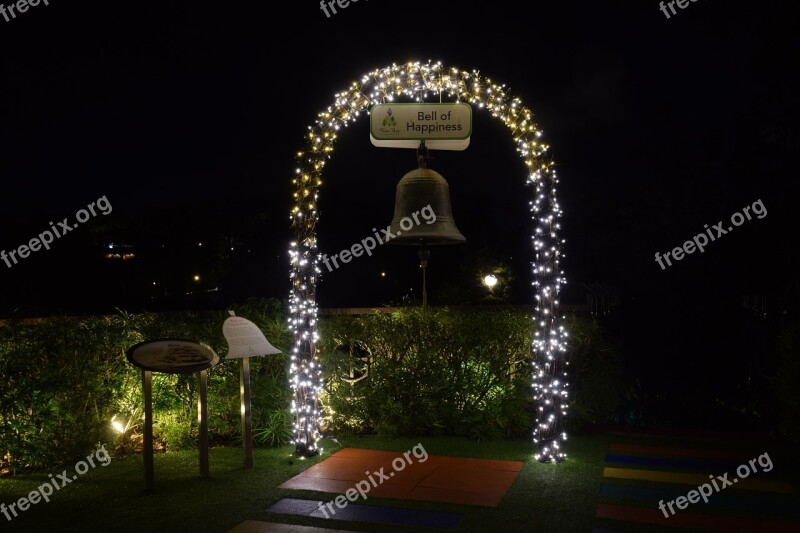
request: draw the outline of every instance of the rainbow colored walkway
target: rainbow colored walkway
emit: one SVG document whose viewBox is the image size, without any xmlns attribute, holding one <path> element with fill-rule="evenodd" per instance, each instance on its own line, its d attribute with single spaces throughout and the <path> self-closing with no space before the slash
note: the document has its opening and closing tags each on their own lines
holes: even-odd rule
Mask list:
<svg viewBox="0 0 800 533">
<path fill-rule="evenodd" d="M 675 446 L 663 445 L 664 435 L 637 435 L 628 433 L 619 437 L 636 437 L 636 443 L 613 443 L 609 445 L 595 516 L 603 526 L 594 528 L 592 533 L 615 533 L 623 531 L 646 531 L 652 528 L 661 532 L 662 527 L 696 531 L 754 532 L 800 532 L 800 501 L 790 485 L 781 479 L 781 469 L 769 454 L 769 444 L 758 445 L 749 443 L 730 448 L 737 438 L 715 439 L 702 434 L 672 436 L 682 438 L 688 445 Z"/>
</svg>

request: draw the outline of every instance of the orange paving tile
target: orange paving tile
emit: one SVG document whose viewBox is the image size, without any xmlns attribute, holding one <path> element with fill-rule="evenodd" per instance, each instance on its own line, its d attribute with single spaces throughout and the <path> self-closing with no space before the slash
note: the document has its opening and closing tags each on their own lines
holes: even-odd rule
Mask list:
<svg viewBox="0 0 800 533">
<path fill-rule="evenodd" d="M 424 462 L 412 455 L 408 456 L 410 463 L 404 459 L 402 453 L 351 448 L 345 448 L 335 453 L 330 457 L 281 484 L 278 488 L 312 490 L 341 494 L 360 481 L 369 481 L 369 473 L 374 481 L 366 497 L 377 497 L 420 500 L 483 506 L 497 506 L 525 464 L 521 461 L 506 461 L 438 456 L 429 456 Z M 376 473 L 382 469 L 387 479 L 382 480 Z M 397 467 L 403 461 L 403 467 L 396 470 L 392 465 L 394 460 Z"/>
</svg>

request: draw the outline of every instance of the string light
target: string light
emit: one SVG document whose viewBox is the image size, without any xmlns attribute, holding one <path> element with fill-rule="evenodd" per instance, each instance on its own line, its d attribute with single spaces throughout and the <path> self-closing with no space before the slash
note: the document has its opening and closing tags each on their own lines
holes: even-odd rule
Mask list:
<svg viewBox="0 0 800 533">
<path fill-rule="evenodd" d="M 540 140 L 542 133 L 534 122 L 532 113 L 518 98 L 510 96 L 505 85 L 499 85 L 476 70 L 469 71 L 428 61 L 397 64 L 375 70 L 352 82 L 348 88 L 334 95 L 334 103 L 316 116 L 317 120 L 308 128 L 303 149 L 296 153 L 297 168 L 293 177 L 293 205 L 289 214 L 295 238 L 290 247 L 290 269 L 289 324 L 295 338 L 289 366 L 294 397 L 291 410 L 294 416 L 293 442 L 297 456 L 312 456 L 318 453 L 322 370 L 315 350 L 318 341 L 317 324 L 316 285 L 321 273 L 316 234 L 318 196 L 325 164 L 332 156 L 340 128 L 354 122 L 374 105 L 394 101 L 400 96 L 422 103 L 432 96 L 469 104 L 488 111 L 507 126 L 528 172 L 525 182 L 534 188 L 534 200 L 529 203 L 535 228 L 532 237 L 535 258 L 533 264 L 535 303 L 534 323 L 536 327 L 531 347 L 534 397 L 538 408 L 533 439 L 537 446 L 536 459 L 543 462 L 560 462 L 566 458 L 561 445 L 567 438 L 562 428 L 568 402 L 566 347 L 567 334 L 558 313 L 558 293 L 565 280 L 559 266 L 563 241 L 558 238 L 562 213 L 556 198 L 557 178 L 553 162 L 546 157 L 549 146 Z"/>
</svg>

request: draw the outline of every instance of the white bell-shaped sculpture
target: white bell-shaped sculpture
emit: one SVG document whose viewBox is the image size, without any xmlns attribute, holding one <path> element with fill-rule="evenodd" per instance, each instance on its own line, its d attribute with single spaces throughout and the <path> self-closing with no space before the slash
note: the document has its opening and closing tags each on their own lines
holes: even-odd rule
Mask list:
<svg viewBox="0 0 800 533">
<path fill-rule="evenodd" d="M 227 318 L 223 324 L 223 333 L 229 345 L 229 349 L 227 359 L 240 359 L 250 357 L 254 357 L 265 356 L 280 353 L 282 352 L 270 344 L 260 329 L 252 322 L 244 318 L 235 316 L 234 311 L 229 311 L 231 317 Z"/>
</svg>

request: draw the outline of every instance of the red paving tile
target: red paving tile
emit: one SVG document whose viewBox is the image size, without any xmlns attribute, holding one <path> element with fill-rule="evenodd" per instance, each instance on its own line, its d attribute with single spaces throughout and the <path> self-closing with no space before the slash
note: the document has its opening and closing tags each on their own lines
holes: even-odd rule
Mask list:
<svg viewBox="0 0 800 533">
<path fill-rule="evenodd" d="M 662 511 L 658 509 L 607 504 L 598 504 L 596 508 L 596 517 L 630 522 L 634 522 L 676 527 L 703 529 L 736 533 L 751 533 L 755 531 L 760 533 L 775 532 L 798 532 L 800 524 L 794 522 L 762 520 L 742 517 L 692 513 L 682 511 L 665 518 Z"/>
<path fill-rule="evenodd" d="M 378 486 L 371 485 L 367 496 L 431 501 L 482 506 L 497 506 L 525 464 L 521 461 L 505 461 L 437 456 L 430 456 L 424 463 L 412 455 L 408 458 L 411 464 L 404 460 L 401 453 L 351 448 L 345 448 L 280 485 L 278 488 L 312 490 L 342 494 L 361 480 L 368 480 L 368 472 Z M 376 474 L 381 469 L 390 479 L 381 481 Z M 391 463 L 399 458 L 395 463 L 399 468 L 401 459 L 404 465 L 401 470 L 395 470 Z"/>
</svg>

